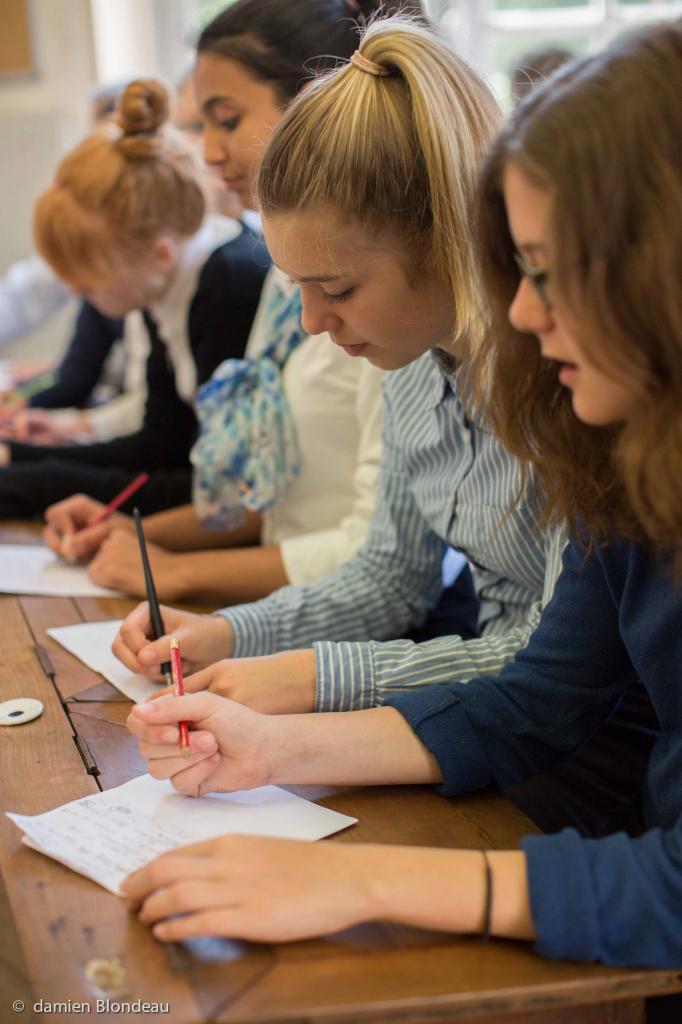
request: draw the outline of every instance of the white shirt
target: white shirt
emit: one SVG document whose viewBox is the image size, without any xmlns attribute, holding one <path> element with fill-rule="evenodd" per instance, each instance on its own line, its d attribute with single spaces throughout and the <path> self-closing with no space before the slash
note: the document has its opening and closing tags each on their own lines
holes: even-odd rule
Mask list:
<svg viewBox="0 0 682 1024">
<path fill-rule="evenodd" d="M 289 581 L 296 585 L 312 582 L 352 557 L 364 541 L 376 498 L 377 477 L 381 458 L 382 372 L 362 359 L 350 359 L 326 334 L 306 337 L 289 357 L 283 372 L 284 388 L 296 427 L 300 458 L 300 472 L 280 502 L 264 513 L 262 544 L 279 545 Z M 257 313 L 247 347 L 247 355 L 254 357 L 270 340 L 262 335 L 261 319 Z M 278 277 L 278 288 L 296 288 L 278 268 L 271 268 L 266 279 L 259 311 L 265 307 L 269 282 Z"/>
</svg>

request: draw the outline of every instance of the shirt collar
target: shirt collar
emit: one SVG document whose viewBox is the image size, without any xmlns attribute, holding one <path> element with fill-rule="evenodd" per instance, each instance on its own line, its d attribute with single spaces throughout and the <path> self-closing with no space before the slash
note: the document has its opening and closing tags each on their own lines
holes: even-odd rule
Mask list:
<svg viewBox="0 0 682 1024">
<path fill-rule="evenodd" d="M 449 392 L 457 396 L 457 378 L 461 367 L 458 361 L 440 349 L 432 349 L 430 354 L 434 365 L 433 384 L 428 407 L 435 408 L 444 400 Z"/>
</svg>

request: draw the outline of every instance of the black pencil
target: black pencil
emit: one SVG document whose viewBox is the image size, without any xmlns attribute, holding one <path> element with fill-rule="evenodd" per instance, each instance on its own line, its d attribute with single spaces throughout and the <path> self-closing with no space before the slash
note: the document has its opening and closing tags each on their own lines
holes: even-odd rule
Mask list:
<svg viewBox="0 0 682 1024">
<path fill-rule="evenodd" d="M 148 602 L 150 609 L 150 615 L 154 639 L 158 639 L 164 635 L 165 631 L 161 615 L 157 596 L 147 552 L 142 523 L 141 515 L 138 508 L 134 508 L 133 514 L 137 536 L 139 544 Z M 166 662 L 161 665 L 161 670 L 165 677 L 168 687 L 173 685 L 170 662 Z"/>
</svg>

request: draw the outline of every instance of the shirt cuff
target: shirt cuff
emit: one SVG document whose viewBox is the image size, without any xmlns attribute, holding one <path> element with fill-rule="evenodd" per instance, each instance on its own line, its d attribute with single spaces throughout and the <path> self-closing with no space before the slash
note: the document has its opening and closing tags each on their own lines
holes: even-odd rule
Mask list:
<svg viewBox="0 0 682 1024">
<path fill-rule="evenodd" d="M 316 700 L 315 711 L 345 711 L 358 710 L 375 706 L 374 668 L 370 645 L 366 643 L 340 642 L 318 642 L 313 645 L 316 659 Z"/>
<path fill-rule="evenodd" d="M 383 701 L 384 706 L 391 706 L 401 713 L 422 743 L 436 759 L 442 774 L 443 782 L 437 789 L 443 796 L 452 796 L 484 787 L 492 781 L 491 768 L 481 749 L 481 742 L 469 722 L 459 695 L 453 691 L 453 687 L 429 686 L 417 691 L 392 696 Z"/>
<path fill-rule="evenodd" d="M 265 609 L 260 608 L 261 601 L 250 605 L 244 605 L 221 609 L 214 613 L 225 618 L 231 627 L 233 639 L 232 654 L 233 658 L 251 657 L 273 653 L 274 636 L 271 624 L 272 618 Z"/>
</svg>

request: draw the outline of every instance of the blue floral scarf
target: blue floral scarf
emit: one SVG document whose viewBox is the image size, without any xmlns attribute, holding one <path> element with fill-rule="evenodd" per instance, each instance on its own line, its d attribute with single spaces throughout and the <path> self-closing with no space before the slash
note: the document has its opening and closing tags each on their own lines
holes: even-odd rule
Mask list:
<svg viewBox="0 0 682 1024">
<path fill-rule="evenodd" d="M 261 512 L 278 502 L 300 470 L 300 459 L 295 427 L 283 385 L 282 370 L 289 356 L 306 336 L 301 325 L 301 302 L 298 288 L 286 290 L 274 275 L 265 283 L 268 291 L 262 325 L 265 337 L 271 339 L 261 354 L 253 358 L 227 360 L 218 367 L 209 381 L 198 392 L 195 408 L 199 422 L 199 436 L 190 457 L 194 467 L 193 502 L 198 516 L 205 525 L 218 529 L 231 529 L 243 522 L 245 510 Z"/>
</svg>

